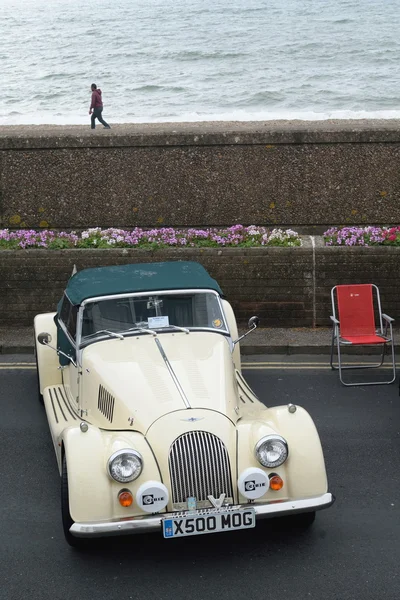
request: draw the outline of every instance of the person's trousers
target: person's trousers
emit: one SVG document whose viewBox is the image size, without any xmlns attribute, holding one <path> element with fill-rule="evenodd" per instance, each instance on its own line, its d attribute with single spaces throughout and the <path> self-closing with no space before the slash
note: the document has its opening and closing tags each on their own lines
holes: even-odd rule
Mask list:
<svg viewBox="0 0 400 600">
<path fill-rule="evenodd" d="M 104 120 L 102 117 L 102 112 L 103 108 L 101 107 L 96 107 L 98 108 L 94 108 L 91 117 L 91 128 L 95 130 L 95 119 L 97 118 L 101 124 L 102 123 L 105 127 L 109 128 L 109 126 Z"/>
</svg>

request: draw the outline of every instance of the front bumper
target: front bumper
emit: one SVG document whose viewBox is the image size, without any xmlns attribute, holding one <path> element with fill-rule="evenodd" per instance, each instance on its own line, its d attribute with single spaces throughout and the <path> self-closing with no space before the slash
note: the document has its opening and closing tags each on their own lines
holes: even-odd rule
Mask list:
<svg viewBox="0 0 400 600">
<path fill-rule="evenodd" d="M 70 527 L 70 532 L 73 536 L 86 538 L 122 534 L 138 534 L 161 531 L 161 521 L 165 518 L 172 518 L 179 513 L 159 513 L 161 514 L 133 518 L 128 520 L 120 520 L 100 522 L 75 523 Z M 256 519 L 270 518 L 274 517 L 315 511 L 327 508 L 333 504 L 335 500 L 334 496 L 330 493 L 326 493 L 320 496 L 299 500 L 294 500 L 264 504 L 258 504 L 238 505 L 233 508 L 246 508 L 250 507 L 254 509 L 256 514 Z"/>
</svg>

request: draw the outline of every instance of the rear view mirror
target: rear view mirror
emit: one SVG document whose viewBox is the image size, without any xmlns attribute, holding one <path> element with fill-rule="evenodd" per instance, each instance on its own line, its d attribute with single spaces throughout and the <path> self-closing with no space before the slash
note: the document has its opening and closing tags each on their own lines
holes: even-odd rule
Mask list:
<svg viewBox="0 0 400 600">
<path fill-rule="evenodd" d="M 43 345 L 47 345 L 51 342 L 52 338 L 50 334 L 46 332 L 41 332 L 43 333 L 38 334 L 37 339 L 39 343 Z"/>
<path fill-rule="evenodd" d="M 61 355 L 68 359 L 68 361 L 72 363 L 77 368 L 77 364 L 72 357 L 64 353 L 63 351 L 59 350 L 51 345 L 50 344 L 51 340 L 52 342 L 52 337 L 49 333 L 45 332 L 41 332 L 43 333 L 38 334 L 37 338 L 38 342 L 42 345 L 47 346 L 53 350 L 59 355 Z"/>
<path fill-rule="evenodd" d="M 235 345 L 255 329 L 256 329 L 259 323 L 259 317 L 257 316 L 253 316 L 249 319 L 248 323 L 249 331 L 244 334 L 237 339 L 233 341 L 233 345 Z"/>
<path fill-rule="evenodd" d="M 249 319 L 248 324 L 249 329 L 252 329 L 258 326 L 259 322 L 259 317 L 257 316 L 253 316 Z"/>
</svg>

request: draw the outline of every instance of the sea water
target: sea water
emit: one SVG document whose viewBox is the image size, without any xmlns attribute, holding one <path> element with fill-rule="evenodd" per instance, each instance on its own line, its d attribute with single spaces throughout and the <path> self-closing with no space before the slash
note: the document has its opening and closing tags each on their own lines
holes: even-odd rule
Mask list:
<svg viewBox="0 0 400 600">
<path fill-rule="evenodd" d="M 89 123 L 90 85 L 93 81 L 103 90 L 104 116 L 109 123 L 126 122 L 355 118 L 400 118 L 400 0 L 0 0 L 0 124 L 44 123 L 67 124 Z"/>
</svg>

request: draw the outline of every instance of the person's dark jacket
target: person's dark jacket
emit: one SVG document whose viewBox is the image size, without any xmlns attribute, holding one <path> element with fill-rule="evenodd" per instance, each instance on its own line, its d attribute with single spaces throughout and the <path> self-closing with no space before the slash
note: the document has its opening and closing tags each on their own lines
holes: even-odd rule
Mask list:
<svg viewBox="0 0 400 600">
<path fill-rule="evenodd" d="M 102 94 L 101 89 L 98 88 L 92 92 L 91 103 L 90 110 L 97 108 L 101 108 L 103 107 L 102 98 Z"/>
</svg>

